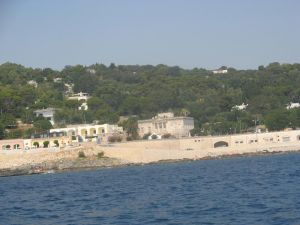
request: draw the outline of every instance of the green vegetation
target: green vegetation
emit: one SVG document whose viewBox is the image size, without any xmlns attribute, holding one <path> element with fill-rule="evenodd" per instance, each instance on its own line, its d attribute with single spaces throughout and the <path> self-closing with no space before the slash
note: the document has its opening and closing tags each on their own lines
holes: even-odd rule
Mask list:
<svg viewBox="0 0 300 225">
<path fill-rule="evenodd" d="M 38 142 L 34 142 L 33 145 L 37 148 L 39 148 L 39 143 Z"/>
<path fill-rule="evenodd" d="M 117 123 L 120 116 L 127 116 L 131 118 L 121 124 L 131 139 L 137 139 L 137 119 L 144 119 L 153 117 L 157 112 L 172 111 L 177 115 L 188 115 L 195 118 L 195 129 L 191 132 L 195 135 L 220 134 L 238 133 L 253 130 L 254 126 L 265 124 L 269 130 L 277 130 L 289 127 L 295 128 L 300 126 L 300 109 L 286 110 L 286 105 L 290 102 L 300 102 L 300 64 L 286 64 L 272 63 L 267 66 L 261 66 L 256 70 L 237 70 L 229 67 L 227 74 L 214 74 L 210 71 L 199 68 L 188 70 L 176 66 L 172 67 L 161 65 L 154 66 L 148 65 L 140 66 L 112 65 L 95 64 L 88 67 L 79 65 L 73 66 L 67 66 L 61 71 L 56 71 L 48 68 L 44 69 L 34 69 L 11 63 L 0 64 L 0 138 L 26 137 L 31 133 L 43 131 L 52 127 L 49 121 L 34 116 L 33 111 L 37 109 L 52 107 L 57 109 L 55 120 L 60 125 L 90 122 L 97 120 L 101 123 Z M 68 100 L 67 95 L 68 88 L 65 84 L 73 85 L 73 92 L 87 92 L 92 96 L 88 101 L 89 108 L 86 112 L 78 110 L 80 102 Z M 17 120 L 35 125 L 27 132 L 19 131 L 15 132 Z M 249 105 L 244 111 L 232 110 L 233 106 L 242 104 L 242 102 Z M 37 82 L 37 87 L 31 83 L 29 81 Z M 56 82 L 55 78 L 62 78 Z"/>
<path fill-rule="evenodd" d="M 59 147 L 59 143 L 58 140 L 54 140 L 54 143 L 56 147 Z"/>
<path fill-rule="evenodd" d="M 43 143 L 43 147 L 46 148 L 48 148 L 49 144 L 49 141 L 44 141 Z"/>
</svg>

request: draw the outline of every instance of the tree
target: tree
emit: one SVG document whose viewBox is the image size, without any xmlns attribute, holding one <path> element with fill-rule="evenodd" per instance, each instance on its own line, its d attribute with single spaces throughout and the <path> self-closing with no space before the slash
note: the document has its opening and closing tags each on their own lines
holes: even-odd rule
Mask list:
<svg viewBox="0 0 300 225">
<path fill-rule="evenodd" d="M 43 147 L 46 148 L 48 148 L 49 144 L 49 141 L 44 141 L 43 143 Z"/>
<path fill-rule="evenodd" d="M 266 125 L 269 130 L 274 131 L 282 130 L 287 127 L 289 126 L 289 120 L 287 116 L 287 113 L 289 113 L 285 110 L 276 110 L 266 115 L 264 120 Z"/>
<path fill-rule="evenodd" d="M 38 142 L 34 142 L 33 145 L 37 148 L 39 148 L 39 143 Z"/>
<path fill-rule="evenodd" d="M 2 114 L 0 117 L 0 123 L 2 123 L 5 128 L 15 128 L 16 126 L 16 120 L 14 116 L 12 114 L 6 113 L 7 114 Z"/>
<path fill-rule="evenodd" d="M 130 117 L 130 118 L 124 121 L 120 124 L 123 128 L 127 134 L 127 135 L 133 139 L 138 139 L 138 129 L 137 118 L 133 117 Z"/>
<path fill-rule="evenodd" d="M 54 143 L 56 147 L 59 147 L 59 143 L 58 140 L 54 140 Z"/>
<path fill-rule="evenodd" d="M 0 122 L 0 140 L 3 139 L 4 139 L 5 135 L 5 131 L 4 127 Z"/>
<path fill-rule="evenodd" d="M 46 131 L 52 128 L 52 124 L 48 120 L 43 118 L 39 118 L 38 120 L 33 123 L 33 127 L 34 125 L 35 130 L 40 131 Z"/>
</svg>

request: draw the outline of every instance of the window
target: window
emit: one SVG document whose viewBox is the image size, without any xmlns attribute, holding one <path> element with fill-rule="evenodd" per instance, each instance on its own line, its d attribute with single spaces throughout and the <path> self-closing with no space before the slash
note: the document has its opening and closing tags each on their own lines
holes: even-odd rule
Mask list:
<svg viewBox="0 0 300 225">
<path fill-rule="evenodd" d="M 166 128 L 166 123 L 163 123 L 163 127 Z"/>
</svg>

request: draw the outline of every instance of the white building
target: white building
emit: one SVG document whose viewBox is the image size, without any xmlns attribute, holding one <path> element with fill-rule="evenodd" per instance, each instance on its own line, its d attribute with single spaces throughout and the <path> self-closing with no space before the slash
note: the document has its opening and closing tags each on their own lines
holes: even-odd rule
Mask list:
<svg viewBox="0 0 300 225">
<path fill-rule="evenodd" d="M 90 97 L 88 93 L 79 92 L 79 93 L 74 94 L 68 97 L 69 100 L 76 100 L 80 101 L 82 100 L 87 101 Z"/>
<path fill-rule="evenodd" d="M 243 104 L 239 105 L 236 105 L 232 107 L 232 110 L 237 110 L 241 111 L 246 109 L 248 105 L 248 104 L 241 103 Z"/>
<path fill-rule="evenodd" d="M 287 106 L 286 108 L 288 109 L 299 108 L 300 107 L 300 103 L 296 103 L 290 102 Z"/>
<path fill-rule="evenodd" d="M 75 125 L 69 125 L 65 128 L 61 128 L 51 129 L 49 134 L 57 132 L 65 132 L 68 136 L 72 136 L 75 140 L 75 137 L 78 141 L 82 141 L 95 140 L 100 137 L 108 137 L 109 135 L 116 134 L 122 134 L 123 132 L 123 128 L 116 125 L 104 124 L 99 125 L 89 124 L 79 124 Z"/>
<path fill-rule="evenodd" d="M 97 72 L 95 71 L 97 70 L 88 68 L 86 71 L 92 74 L 95 74 Z"/>
<path fill-rule="evenodd" d="M 74 92 L 73 91 L 74 84 L 70 83 L 72 84 L 64 83 L 64 87 L 65 86 L 67 90 L 65 92 L 66 95 L 68 95 Z"/>
<path fill-rule="evenodd" d="M 145 134 L 153 134 L 160 135 L 169 134 L 176 137 L 186 137 L 190 136 L 190 132 L 194 127 L 194 119 L 190 117 L 175 117 L 173 113 L 172 112 L 168 112 L 166 113 L 161 113 L 151 119 L 145 120 L 139 120 L 138 123 L 138 128 L 139 134 L 142 138 Z"/>
<path fill-rule="evenodd" d="M 226 69 L 219 69 L 211 71 L 215 74 L 224 74 L 228 73 L 228 70 Z"/>
<path fill-rule="evenodd" d="M 87 111 L 88 109 L 88 104 L 85 102 L 84 101 L 81 105 L 81 106 L 78 107 L 78 110 L 82 110 Z"/>
<path fill-rule="evenodd" d="M 60 77 L 56 77 L 58 78 L 54 78 L 53 80 L 55 83 L 59 83 L 62 82 L 62 78 Z"/>
<path fill-rule="evenodd" d="M 31 80 L 26 83 L 36 88 L 38 87 L 38 83 L 35 81 L 33 80 Z"/>
<path fill-rule="evenodd" d="M 53 126 L 55 124 L 54 119 L 55 109 L 53 108 L 48 108 L 44 109 L 36 110 L 34 112 L 37 117 L 41 117 L 40 116 L 45 118 L 50 121 L 50 122 Z"/>
<path fill-rule="evenodd" d="M 88 110 L 88 106 L 87 101 L 90 97 L 88 93 L 78 92 L 80 93 L 74 94 L 68 97 L 69 100 L 72 100 L 83 101 L 81 105 L 78 108 L 78 110 L 86 110 L 84 111 Z"/>
</svg>

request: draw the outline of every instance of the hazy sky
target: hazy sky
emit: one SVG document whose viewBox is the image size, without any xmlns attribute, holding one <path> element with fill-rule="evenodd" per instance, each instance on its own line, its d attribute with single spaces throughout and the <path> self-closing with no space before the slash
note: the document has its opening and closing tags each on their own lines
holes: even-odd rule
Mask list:
<svg viewBox="0 0 300 225">
<path fill-rule="evenodd" d="M 212 69 L 225 65 L 237 68 L 255 68 L 259 65 L 264 65 L 276 61 L 283 63 L 300 63 L 300 0 L 294 0 L 0 0 L 0 64 L 9 61 L 33 67 L 49 67 L 60 69 L 67 65 L 81 64 L 88 65 L 95 63 L 138 64 L 157 64 L 178 65 L 184 68 L 202 67 Z"/>
</svg>

